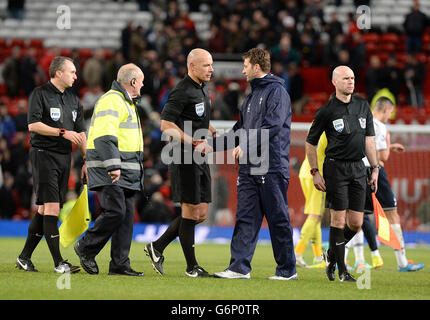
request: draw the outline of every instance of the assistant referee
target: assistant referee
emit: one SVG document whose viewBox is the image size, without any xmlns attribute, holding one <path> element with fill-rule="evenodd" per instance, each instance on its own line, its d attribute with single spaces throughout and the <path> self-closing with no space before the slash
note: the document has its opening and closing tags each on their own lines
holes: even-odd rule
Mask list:
<svg viewBox="0 0 430 320">
<path fill-rule="evenodd" d="M 49 69 L 50 81 L 34 90 L 29 98 L 28 127 L 31 134 L 30 147 L 30 157 L 32 169 L 33 181 L 38 209 L 29 226 L 27 239 L 23 250 L 16 261 L 16 267 L 26 271 L 37 271 L 31 261 L 30 257 L 44 234 L 53 259 L 56 273 L 77 272 L 80 268 L 71 264 L 63 259 L 60 253 L 59 243 L 58 217 L 61 206 L 65 202 L 71 165 L 72 142 L 78 146 L 85 159 L 86 138 L 83 112 L 83 108 L 77 96 L 69 90 L 77 78 L 75 66 L 71 58 L 59 56 L 53 59 Z M 84 163 L 81 176 L 86 175 L 86 167 Z"/>
<path fill-rule="evenodd" d="M 208 88 L 206 84 L 211 78 L 213 71 L 213 62 L 211 54 L 204 49 L 192 49 L 187 58 L 187 64 L 188 74 L 176 86 L 170 94 L 161 116 L 161 130 L 173 138 L 173 153 L 179 155 L 179 159 L 175 157 L 169 168 L 173 201 L 181 203 L 182 215 L 173 220 L 164 234 L 156 241 L 146 245 L 145 251 L 150 258 L 154 268 L 159 274 L 165 274 L 162 265 L 164 260 L 163 251 L 167 246 L 171 242 L 178 236 L 182 247 L 187 264 L 186 275 L 190 277 L 206 277 L 210 274 L 198 265 L 195 255 L 194 245 L 195 225 L 205 220 L 207 216 L 209 204 L 211 200 L 211 178 L 209 166 L 206 162 L 195 163 L 193 148 L 200 144 L 198 154 L 213 151 L 205 139 L 208 134 L 215 135 L 216 131 L 210 124 L 210 100 Z"/>
<path fill-rule="evenodd" d="M 315 187 L 319 190 L 326 192 L 326 205 L 330 210 L 331 218 L 329 240 L 329 251 L 325 254 L 327 263 L 326 272 L 329 281 L 335 281 L 335 271 L 337 262 L 340 281 L 356 282 L 354 278 L 347 272 L 344 260 L 345 250 L 345 245 L 360 229 L 362 224 L 366 191 L 366 172 L 365 167 L 361 159 L 366 155 L 373 169 L 371 177 L 368 183 L 377 186 L 377 181 L 379 168 L 376 151 L 374 136 L 373 117 L 369 106 L 366 100 L 353 95 L 355 80 L 353 71 L 348 66 L 339 66 L 333 70 L 332 81 L 335 88 L 335 96 L 319 109 L 309 131 L 306 141 L 306 154 L 308 158 Z M 324 179 L 319 173 L 316 147 L 321 134 L 325 131 L 328 143 L 325 152 L 326 156 L 323 167 Z"/>
</svg>

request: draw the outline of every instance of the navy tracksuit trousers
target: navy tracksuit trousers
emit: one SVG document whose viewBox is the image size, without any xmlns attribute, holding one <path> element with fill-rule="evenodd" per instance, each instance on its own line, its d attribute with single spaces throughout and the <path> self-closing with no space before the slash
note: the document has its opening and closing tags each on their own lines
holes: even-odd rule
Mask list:
<svg viewBox="0 0 430 320">
<path fill-rule="evenodd" d="M 287 195 L 289 180 L 282 175 L 281 171 L 260 176 L 239 173 L 237 185 L 238 200 L 235 226 L 231 244 L 231 258 L 229 270 L 243 274 L 248 274 L 251 270 L 251 262 L 256 246 L 263 218 L 265 215 L 268 222 L 274 256 L 277 265 L 276 274 L 278 276 L 290 277 L 296 273 L 296 263 L 294 251 L 293 236 L 293 232 L 289 218 Z"/>
<path fill-rule="evenodd" d="M 118 272 L 131 269 L 129 255 L 132 239 L 134 216 L 134 202 L 136 191 L 123 188 L 116 185 L 111 185 L 97 188 L 97 194 L 103 211 L 96 219 L 93 227 L 87 230 L 85 234 L 79 241 L 80 247 L 83 253 L 89 257 L 95 257 L 103 248 L 111 237 L 111 259 L 109 267 L 109 272 Z"/>
</svg>

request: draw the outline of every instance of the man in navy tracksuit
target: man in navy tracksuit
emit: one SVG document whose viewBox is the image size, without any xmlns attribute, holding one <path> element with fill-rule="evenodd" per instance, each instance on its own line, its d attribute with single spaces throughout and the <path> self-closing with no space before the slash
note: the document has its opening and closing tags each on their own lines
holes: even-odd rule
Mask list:
<svg viewBox="0 0 430 320">
<path fill-rule="evenodd" d="M 297 280 L 292 229 L 289 219 L 287 193 L 289 182 L 289 160 L 291 113 L 291 105 L 289 96 L 284 86 L 284 80 L 269 73 L 270 69 L 270 54 L 266 51 L 255 47 L 243 55 L 244 63 L 243 71 L 251 85 L 252 91 L 246 98 L 242 106 L 239 119 L 230 132 L 211 141 L 215 150 L 230 149 L 234 147 L 233 156 L 239 161 L 240 167 L 237 183 L 238 200 L 235 227 L 231 243 L 231 258 L 229 267 L 225 271 L 214 273 L 216 277 L 232 279 L 237 278 L 250 279 L 251 261 L 255 250 L 262 221 L 265 215 L 268 222 L 274 254 L 277 266 L 275 275 L 269 278 L 275 280 Z"/>
</svg>

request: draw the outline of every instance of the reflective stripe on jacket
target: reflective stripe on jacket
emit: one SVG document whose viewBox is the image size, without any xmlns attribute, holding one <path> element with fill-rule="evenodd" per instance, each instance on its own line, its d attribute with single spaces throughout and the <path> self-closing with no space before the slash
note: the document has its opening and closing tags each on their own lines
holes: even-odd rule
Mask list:
<svg viewBox="0 0 430 320">
<path fill-rule="evenodd" d="M 112 184 L 111 179 L 107 172 L 114 170 L 121 169 L 120 179 L 116 184 L 121 187 L 134 190 L 140 190 L 143 176 L 143 137 L 136 108 L 126 91 L 114 80 L 112 88 L 97 101 L 91 121 L 88 136 L 86 158 L 87 158 L 88 180 L 88 186 L 91 190 L 96 187 Z"/>
</svg>

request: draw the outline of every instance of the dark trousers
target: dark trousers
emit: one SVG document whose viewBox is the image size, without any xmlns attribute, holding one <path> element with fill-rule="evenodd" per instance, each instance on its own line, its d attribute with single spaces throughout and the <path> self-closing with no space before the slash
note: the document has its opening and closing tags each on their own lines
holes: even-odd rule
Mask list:
<svg viewBox="0 0 430 320">
<path fill-rule="evenodd" d="M 289 277 L 296 273 L 294 248 L 293 239 L 293 231 L 290 224 L 288 208 L 287 193 L 289 182 L 281 173 L 270 173 L 263 176 L 255 176 L 243 174 L 239 174 L 237 190 L 238 196 L 238 201 L 236 217 L 236 222 L 231 243 L 231 257 L 229 269 L 235 272 L 246 274 L 251 271 L 251 262 L 258 239 L 259 232 L 264 215 L 268 222 L 272 245 L 275 260 L 277 264 L 276 275 L 280 276 Z"/>
<path fill-rule="evenodd" d="M 134 197 L 136 192 L 132 190 L 122 188 L 115 185 L 103 186 L 96 190 L 102 211 L 100 215 L 96 220 L 93 227 L 89 229 L 79 241 L 80 248 L 85 255 L 89 257 L 95 257 L 102 249 L 110 238 L 112 238 L 111 245 L 111 261 L 109 267 L 109 271 L 118 271 L 130 269 L 130 264 L 129 255 L 132 237 L 134 217 Z"/>
</svg>

